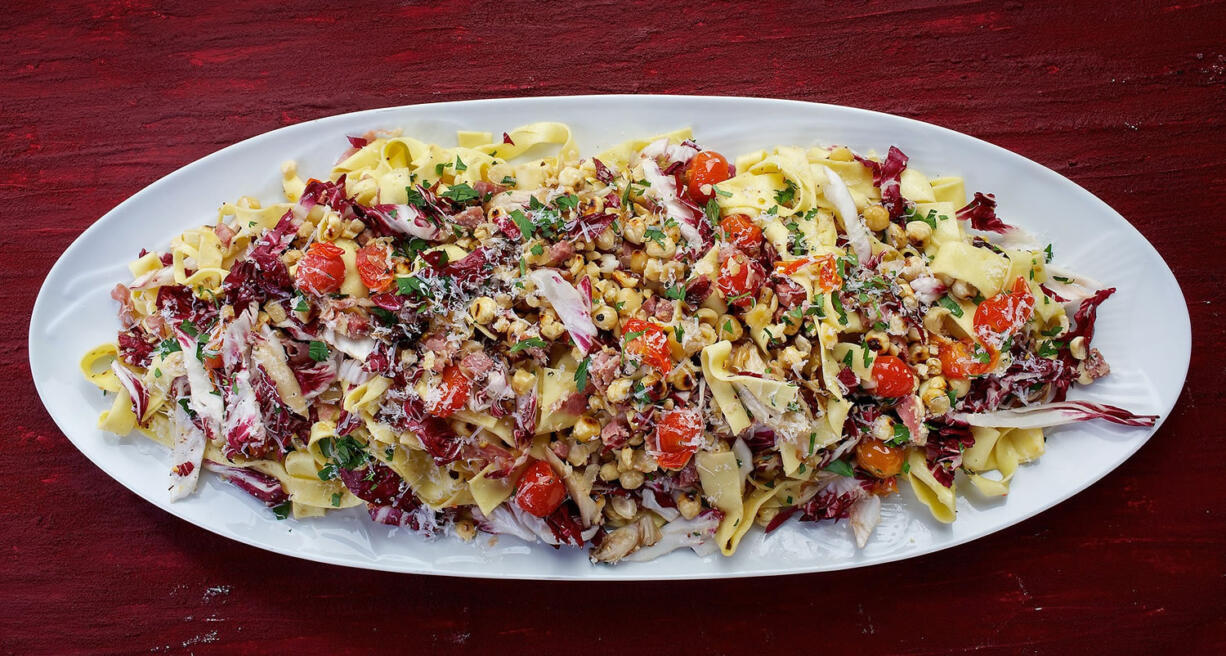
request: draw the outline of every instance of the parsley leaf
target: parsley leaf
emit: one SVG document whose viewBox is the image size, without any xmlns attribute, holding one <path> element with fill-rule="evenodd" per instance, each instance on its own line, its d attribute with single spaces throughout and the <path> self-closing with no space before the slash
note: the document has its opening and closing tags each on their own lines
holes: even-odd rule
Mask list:
<svg viewBox="0 0 1226 656">
<path fill-rule="evenodd" d="M 893 446 L 904 446 L 910 439 L 910 431 L 905 425 L 896 423 L 893 428 L 893 439 L 888 443 Z"/>
<path fill-rule="evenodd" d="M 852 477 L 854 473 L 852 466 L 847 461 L 841 460 L 835 460 L 825 467 L 824 470 L 845 477 Z"/>
<path fill-rule="evenodd" d="M 569 209 L 572 210 L 577 208 L 579 203 L 579 198 L 573 194 L 566 194 L 555 199 L 554 204 L 561 210 L 565 210 Z"/>
<path fill-rule="evenodd" d="M 543 348 L 548 345 L 543 339 L 537 338 L 527 338 L 529 339 L 520 340 L 510 348 L 510 352 L 513 353 L 530 348 Z"/>
<path fill-rule="evenodd" d="M 452 200 L 458 203 L 480 198 L 478 192 L 466 183 L 461 183 L 456 185 L 449 187 L 447 191 L 443 192 L 441 196 Z"/>
<path fill-rule="evenodd" d="M 685 290 L 683 285 L 677 284 L 666 288 L 664 292 L 664 296 L 669 299 L 680 300 L 685 297 Z"/>
<path fill-rule="evenodd" d="M 774 197 L 777 204 L 786 206 L 794 200 L 796 190 L 798 188 L 796 184 L 790 180 L 785 180 L 786 188 L 775 193 Z"/>
<path fill-rule="evenodd" d="M 576 383 L 576 387 L 577 391 L 581 392 L 587 387 L 588 373 L 591 358 L 589 356 L 583 359 L 578 366 L 574 375 L 574 379 Z"/>
<path fill-rule="evenodd" d="M 277 520 L 283 520 L 288 517 L 292 507 L 291 502 L 287 501 L 272 508 L 274 515 Z"/>
<path fill-rule="evenodd" d="M 328 359 L 330 352 L 326 342 L 315 340 L 310 342 L 309 347 L 309 355 L 311 359 L 317 362 L 321 362 Z"/>
<path fill-rule="evenodd" d="M 1065 346 L 1062 341 L 1045 341 L 1041 343 L 1037 353 L 1041 357 L 1054 357 L 1059 355 L 1060 350 Z"/>
<path fill-rule="evenodd" d="M 954 317 L 961 318 L 964 313 L 961 307 L 953 298 L 948 295 L 944 295 L 938 302 L 941 306 L 948 310 Z"/>
</svg>

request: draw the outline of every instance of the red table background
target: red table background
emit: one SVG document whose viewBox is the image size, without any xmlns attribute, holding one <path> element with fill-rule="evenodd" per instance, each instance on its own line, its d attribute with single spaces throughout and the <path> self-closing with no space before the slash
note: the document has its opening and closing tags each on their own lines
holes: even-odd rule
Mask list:
<svg viewBox="0 0 1226 656">
<path fill-rule="evenodd" d="M 0 438 L 0 644 L 7 653 L 242 653 L 496 650 L 518 652 L 770 653 L 805 648 L 836 653 L 1154 653 L 1176 648 L 1226 651 L 1226 475 L 1221 263 L 1226 163 L 1226 4 L 1185 0 L 1184 4 L 967 2 L 841 3 L 828 7 L 782 2 L 692 7 L 656 2 L 537 6 L 514 1 L 370 5 L 235 2 L 162 4 L 130 0 L 57 6 L 17 1 L 0 11 L 0 305 L 0 394 L 6 431 Z M 373 573 L 294 560 L 228 541 L 165 514 L 131 494 L 84 459 L 53 425 L 34 393 L 26 357 L 27 319 L 43 276 L 65 247 L 97 217 L 162 175 L 226 145 L 284 125 L 333 114 L 382 106 L 500 96 L 643 92 L 771 96 L 853 105 L 921 119 L 981 137 L 1047 165 L 1089 189 L 1129 218 L 1164 256 L 1183 286 L 1193 322 L 1193 361 L 1179 406 L 1141 453 L 1089 490 L 1029 521 L 968 545 L 913 560 L 848 572 L 771 579 L 629 584 L 493 582 Z"/>
</svg>

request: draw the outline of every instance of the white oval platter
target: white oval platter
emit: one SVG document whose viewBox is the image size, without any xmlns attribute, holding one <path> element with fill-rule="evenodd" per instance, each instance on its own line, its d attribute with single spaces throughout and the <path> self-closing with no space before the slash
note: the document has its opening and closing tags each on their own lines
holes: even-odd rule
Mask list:
<svg viewBox="0 0 1226 656">
<path fill-rule="evenodd" d="M 1051 430 L 1046 456 L 1020 470 L 1006 499 L 960 498 L 956 523 L 938 524 L 908 490 L 885 501 L 882 521 L 867 547 L 857 551 L 846 523 L 788 523 L 767 537 L 756 529 L 746 537 L 734 557 L 698 557 L 687 549 L 647 563 L 591 565 L 584 552 L 482 535 L 470 544 L 445 536 L 430 541 L 401 529 L 374 524 L 359 507 L 320 519 L 277 521 L 267 508 L 238 489 L 208 474 L 194 496 L 171 505 L 166 497 L 168 452 L 139 436 L 117 438 L 96 429 L 97 414 L 110 404 L 79 375 L 78 360 L 93 345 L 114 339 L 118 325 L 109 289 L 128 278 L 126 266 L 142 247 L 163 247 L 183 229 L 214 221 L 219 203 L 247 194 L 270 202 L 280 198 L 280 164 L 294 158 L 305 175 L 324 176 L 347 143 L 344 136 L 393 127 L 424 141 L 453 144 L 457 129 L 499 133 L 536 120 L 568 122 L 585 157 L 622 141 L 690 126 L 701 145 L 732 155 L 777 145 L 844 144 L 863 152 L 898 145 L 926 175 L 964 175 L 969 190 L 995 193 L 1002 218 L 1053 244 L 1057 262 L 1119 290 L 1100 310 L 1095 343 L 1113 367 L 1111 375 L 1074 395 L 1166 417 L 1179 396 L 1190 359 L 1190 324 L 1180 287 L 1159 254 L 1125 219 L 1090 193 L 1047 168 L 984 141 L 919 121 L 848 107 L 756 98 L 624 95 L 481 100 L 379 109 L 325 118 L 283 128 L 238 143 L 173 172 L 125 201 L 92 225 L 66 250 L 45 279 L 30 320 L 29 359 L 38 393 L 56 424 L 80 451 L 115 480 L 163 510 L 213 532 L 256 547 L 316 561 L 388 571 L 493 578 L 609 580 L 658 580 L 772 575 L 844 569 L 904 559 L 957 545 L 1011 526 L 1073 496 L 1120 465 L 1156 431 L 1092 422 Z"/>
</svg>

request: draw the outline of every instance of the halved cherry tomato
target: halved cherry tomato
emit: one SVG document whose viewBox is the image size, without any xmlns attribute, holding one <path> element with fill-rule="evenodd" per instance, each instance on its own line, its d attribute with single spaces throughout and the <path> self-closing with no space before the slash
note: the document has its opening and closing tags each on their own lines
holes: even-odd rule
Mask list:
<svg viewBox="0 0 1226 656">
<path fill-rule="evenodd" d="M 876 384 L 873 393 L 879 397 L 894 398 L 908 395 L 912 392 L 915 382 L 915 376 L 911 369 L 906 363 L 896 356 L 888 355 L 878 355 L 873 365 L 872 376 Z"/>
<path fill-rule="evenodd" d="M 344 251 L 335 245 L 327 242 L 314 242 L 300 260 L 295 275 L 295 287 L 300 290 L 320 295 L 337 292 L 340 288 L 345 276 L 345 265 L 342 258 Z"/>
<path fill-rule="evenodd" d="M 895 476 L 901 472 L 905 451 L 901 448 L 891 446 L 882 441 L 871 438 L 864 438 L 855 447 L 856 460 L 859 467 L 878 478 L 889 478 Z"/>
<path fill-rule="evenodd" d="M 825 255 L 818 257 L 805 257 L 786 262 L 780 261 L 775 263 L 775 272 L 779 274 L 790 275 L 811 265 L 817 265 L 817 282 L 823 291 L 828 292 L 841 288 L 844 282 L 838 271 L 836 258 L 832 255 Z"/>
<path fill-rule="evenodd" d="M 693 157 L 688 172 L 688 187 L 691 197 L 696 200 L 705 203 L 715 194 L 711 186 L 729 179 L 729 168 L 727 160 L 718 152 L 710 151 L 703 151 Z"/>
<path fill-rule="evenodd" d="M 974 327 L 976 335 L 983 341 L 994 346 L 999 346 L 1005 339 L 1028 321 L 1033 314 L 1035 299 L 1023 277 L 1019 276 L 1015 281 L 1012 290 L 995 295 L 979 304 L 974 315 Z"/>
<path fill-rule="evenodd" d="M 552 514 L 566 499 L 567 491 L 563 483 L 546 461 L 536 460 L 525 470 L 518 483 L 515 501 L 525 511 L 537 517 L 543 518 Z"/>
<path fill-rule="evenodd" d="M 717 282 L 717 286 L 727 302 L 742 309 L 750 307 L 755 300 L 757 289 L 762 281 L 750 260 L 743 254 L 738 251 L 721 262 Z"/>
<path fill-rule="evenodd" d="M 426 404 L 426 412 L 434 417 L 447 418 L 466 405 L 470 392 L 470 383 L 458 366 L 453 364 L 446 367 L 442 375 L 442 379 L 439 385 L 439 393 L 437 397 L 431 393 Z"/>
<path fill-rule="evenodd" d="M 939 351 L 939 357 L 942 367 L 942 373 L 946 378 L 963 379 L 984 374 L 993 369 L 998 359 L 999 354 L 989 346 L 980 353 L 987 352 L 989 359 L 985 362 L 981 358 L 977 359 L 973 354 L 977 345 L 969 340 L 956 341 L 950 340 L 940 342 Z"/>
<path fill-rule="evenodd" d="M 698 409 L 675 409 L 664 413 L 656 424 L 655 441 L 653 454 L 662 468 L 668 470 L 678 470 L 684 468 L 698 448 L 703 429 L 703 421 Z"/>
<path fill-rule="evenodd" d="M 622 324 L 623 338 L 630 337 L 624 348 L 627 352 L 640 358 L 641 361 L 653 367 L 662 374 L 669 372 L 673 366 L 667 336 L 662 326 L 641 319 L 630 318 Z"/>
<path fill-rule="evenodd" d="M 357 251 L 355 260 L 357 270 L 364 285 L 373 292 L 380 292 L 389 289 L 394 280 L 394 272 L 391 268 L 388 248 L 376 242 L 370 242 Z"/>
<path fill-rule="evenodd" d="M 720 222 L 719 226 L 724 232 L 727 241 L 733 245 L 747 252 L 759 247 L 763 240 L 762 230 L 755 224 L 751 218 L 744 214 L 733 214 L 723 218 Z"/>
</svg>

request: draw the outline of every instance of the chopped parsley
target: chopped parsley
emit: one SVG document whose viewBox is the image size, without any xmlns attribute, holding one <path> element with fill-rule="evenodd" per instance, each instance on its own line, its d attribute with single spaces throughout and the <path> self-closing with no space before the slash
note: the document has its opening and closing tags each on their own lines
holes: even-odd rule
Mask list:
<svg viewBox="0 0 1226 656">
<path fill-rule="evenodd" d="M 543 348 L 547 346 L 547 344 L 543 339 L 537 338 L 527 338 L 529 339 L 520 340 L 510 348 L 510 352 L 513 353 L 530 348 Z"/>
<path fill-rule="evenodd" d="M 535 230 L 535 226 L 532 222 L 522 211 L 517 209 L 510 213 L 510 217 L 515 224 L 519 229 L 523 239 L 529 239 Z"/>
<path fill-rule="evenodd" d="M 455 170 L 458 172 L 466 171 L 468 168 L 457 154 L 455 165 Z"/>
<path fill-rule="evenodd" d="M 274 515 L 277 520 L 283 520 L 287 518 L 293 506 L 289 500 L 272 508 Z"/>
<path fill-rule="evenodd" d="M 311 359 L 317 362 L 321 362 L 328 359 L 330 355 L 329 349 L 326 343 L 322 341 L 314 340 L 309 343 L 309 355 Z"/>
<path fill-rule="evenodd" d="M 539 256 L 543 255 L 544 251 L 542 244 L 536 242 L 530 249 L 531 254 L 535 256 Z"/>
<path fill-rule="evenodd" d="M 588 370 L 591 358 L 588 356 L 581 361 L 576 370 L 574 377 L 577 391 L 581 392 L 587 387 L 588 375 Z"/>
<path fill-rule="evenodd" d="M 904 446 L 910 439 L 910 431 L 905 425 L 896 423 L 893 427 L 893 439 L 889 441 L 889 444 L 893 446 Z"/>
<path fill-rule="evenodd" d="M 948 310 L 954 317 L 961 318 L 964 313 L 962 307 L 950 296 L 945 294 L 938 302 L 941 306 Z"/>
<path fill-rule="evenodd" d="M 1054 257 L 1052 244 L 1048 244 L 1044 250 L 1046 263 L 1051 263 Z"/>
<path fill-rule="evenodd" d="M 798 188 L 796 184 L 790 180 L 785 179 L 786 187 L 785 189 L 777 191 L 774 196 L 776 203 L 779 205 L 788 206 L 794 199 L 796 190 Z"/>
<path fill-rule="evenodd" d="M 566 194 L 566 195 L 558 197 L 554 202 L 557 207 L 561 210 L 573 210 L 577 208 L 579 203 L 579 198 L 573 194 Z"/>
<path fill-rule="evenodd" d="M 1059 355 L 1060 349 L 1064 348 L 1065 344 L 1061 341 L 1049 340 L 1051 341 L 1044 341 L 1041 343 L 1037 353 L 1040 357 L 1054 357 Z"/>
<path fill-rule="evenodd" d="M 683 285 L 679 284 L 667 287 L 664 292 L 664 296 L 669 299 L 680 300 L 685 297 L 685 290 Z"/>
<path fill-rule="evenodd" d="M 834 460 L 822 470 L 846 477 L 851 477 L 855 474 L 852 467 L 847 461 L 841 460 Z"/>
<path fill-rule="evenodd" d="M 158 355 L 164 358 L 170 354 L 182 350 L 180 345 L 175 339 L 171 338 L 161 342 L 156 349 Z"/>
<path fill-rule="evenodd" d="M 480 198 L 478 192 L 466 183 L 461 183 L 450 187 L 440 195 L 451 200 L 460 203 Z"/>
<path fill-rule="evenodd" d="M 504 176 L 500 182 L 500 184 L 504 185 L 513 186 L 517 185 L 517 181 L 514 177 L 507 175 L 509 176 Z"/>
</svg>

